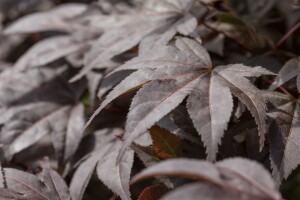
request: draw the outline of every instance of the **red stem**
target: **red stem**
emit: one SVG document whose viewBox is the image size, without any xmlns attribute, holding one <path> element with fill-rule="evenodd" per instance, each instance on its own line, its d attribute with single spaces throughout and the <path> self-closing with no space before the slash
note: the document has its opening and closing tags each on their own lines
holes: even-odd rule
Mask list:
<svg viewBox="0 0 300 200">
<path fill-rule="evenodd" d="M 279 86 L 278 89 L 282 91 L 283 93 L 287 95 L 292 96 L 283 86 Z M 272 84 L 272 81 L 270 80 L 264 79 L 267 83 Z"/>
<path fill-rule="evenodd" d="M 300 22 L 299 22 L 294 26 L 292 26 L 294 27 L 290 29 L 277 43 L 275 47 L 275 49 L 276 49 L 282 45 L 294 32 L 300 28 Z"/>
</svg>

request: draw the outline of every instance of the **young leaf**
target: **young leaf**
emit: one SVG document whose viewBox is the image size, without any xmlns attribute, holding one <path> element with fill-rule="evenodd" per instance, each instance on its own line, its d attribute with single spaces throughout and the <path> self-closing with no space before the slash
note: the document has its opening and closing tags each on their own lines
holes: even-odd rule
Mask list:
<svg viewBox="0 0 300 200">
<path fill-rule="evenodd" d="M 162 129 L 157 126 L 153 126 L 149 131 L 152 139 L 153 140 L 153 144 L 152 148 L 155 153 L 159 158 L 164 159 L 180 157 L 183 153 L 182 152 L 182 146 L 180 138 L 164 129 Z"/>
</svg>

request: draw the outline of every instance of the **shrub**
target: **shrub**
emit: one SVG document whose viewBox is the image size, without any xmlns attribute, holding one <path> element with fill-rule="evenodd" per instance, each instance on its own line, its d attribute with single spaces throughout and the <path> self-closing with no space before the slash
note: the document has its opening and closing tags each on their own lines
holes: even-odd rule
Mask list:
<svg viewBox="0 0 300 200">
<path fill-rule="evenodd" d="M 300 64 L 299 51 L 300 5 L 295 1 L 266 0 L 262 1 L 204 0 L 86 1 L 76 2 L 69 1 L 1 0 L 0 5 L 2 28 L 0 42 L 0 113 L 0 146 L 1 152 L 0 199 L 127 199 L 153 200 L 158 199 L 262 199 L 278 200 L 283 198 L 298 199 L 296 174 L 300 161 L 300 98 Z"/>
</svg>

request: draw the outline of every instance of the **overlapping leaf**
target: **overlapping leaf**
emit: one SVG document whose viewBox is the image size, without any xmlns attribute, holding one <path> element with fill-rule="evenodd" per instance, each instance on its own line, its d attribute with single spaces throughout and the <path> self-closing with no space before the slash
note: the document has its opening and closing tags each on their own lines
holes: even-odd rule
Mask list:
<svg viewBox="0 0 300 200">
<path fill-rule="evenodd" d="M 132 102 L 126 125 L 125 141 L 120 153 L 119 158 L 120 159 L 125 150 L 134 140 L 176 107 L 187 97 L 187 108 L 194 125 L 202 139 L 207 149 L 208 159 L 215 160 L 219 145 L 230 118 L 233 106 L 232 94 L 240 99 L 241 102 L 245 104 L 255 119 L 259 130 L 261 147 L 263 147 L 265 130 L 265 101 L 261 91 L 251 84 L 249 80 L 245 77 L 257 76 L 273 73 L 260 67 L 251 68 L 241 64 L 213 67 L 209 56 L 205 49 L 196 41 L 185 38 L 177 38 L 175 46 L 163 46 L 151 51 L 146 55 L 135 58 L 119 68 L 116 71 L 129 69 L 136 70 L 118 85 L 114 89 L 107 97 L 95 114 L 99 113 L 107 104 L 120 95 L 133 88 L 144 85 L 137 93 Z"/>
<path fill-rule="evenodd" d="M 140 195 L 138 200 L 156 200 L 161 198 L 168 190 L 168 188 L 166 186 L 162 185 L 154 185 L 156 186 L 151 186 L 143 190 L 143 191 Z"/>
<path fill-rule="evenodd" d="M 182 152 L 182 146 L 180 138 L 164 129 L 159 128 L 158 126 L 154 126 L 149 130 L 151 137 L 153 141 L 152 149 L 159 158 L 164 159 L 180 157 L 183 153 Z"/>
<path fill-rule="evenodd" d="M 26 70 L 31 67 L 35 67 L 45 65 L 58 59 L 72 54 L 77 53 L 85 49 L 89 48 L 91 39 L 92 38 L 88 33 L 87 35 L 69 36 L 58 36 L 49 38 L 42 41 L 38 43 L 31 48 L 22 56 L 18 60 L 15 64 L 15 68 L 22 70 Z"/>
<path fill-rule="evenodd" d="M 92 151 L 87 159 L 79 166 L 74 175 L 70 187 L 70 192 L 73 200 L 81 200 L 88 183 L 93 173 L 96 169 L 98 177 L 107 187 L 120 196 L 122 200 L 130 200 L 129 184 L 131 169 L 133 162 L 133 151 L 128 151 L 124 156 L 122 164 L 116 166 L 116 160 L 121 143 L 118 138 L 115 137 L 123 132 L 121 129 L 105 129 L 99 131 L 95 133 L 96 138 L 96 144 L 93 151 Z"/>
<path fill-rule="evenodd" d="M 78 4 L 74 3 L 72 4 L 65 4 L 57 7 L 47 12 L 41 12 L 32 14 L 18 20 L 5 29 L 4 32 L 6 34 L 20 34 L 45 31 L 52 30 L 56 30 L 70 32 L 68 31 L 76 30 L 76 25 L 67 21 L 83 12 L 88 8 L 85 4 Z"/>
<path fill-rule="evenodd" d="M 291 96 L 290 96 L 275 92 L 266 93 L 267 97 L 274 107 L 270 111 L 269 116 L 275 120 L 271 123 L 270 130 L 270 150 L 271 166 L 273 170 L 273 174 L 276 181 L 279 184 L 282 180 L 287 178 L 290 174 L 300 163 L 300 159 L 299 155 L 300 145 L 299 143 L 300 139 L 299 135 L 300 127 L 300 100 Z"/>
<path fill-rule="evenodd" d="M 77 102 L 85 88 L 85 83 L 81 82 L 72 84 L 68 84 L 68 78 L 74 73 L 63 67 L 64 68 L 52 69 L 45 68 L 32 70 L 22 73 L 13 69 L 9 69 L 1 74 L 0 92 L 2 96 L 1 100 L 1 121 L 2 127 L 0 136 L 0 140 L 3 147 L 8 158 L 32 145 L 47 134 L 51 135 L 54 147 L 59 161 L 63 163 L 70 159 L 75 152 L 81 140 L 82 136 L 81 130 L 84 124 L 84 110 L 83 105 Z"/>
<path fill-rule="evenodd" d="M 216 165 L 203 161 L 187 159 L 173 159 L 161 162 L 144 170 L 137 175 L 133 177 L 132 182 L 135 182 L 155 176 L 172 176 L 196 179 L 203 182 L 201 183 L 197 183 L 189 184 L 174 190 L 161 199 L 193 199 L 200 198 L 212 200 L 222 199 L 226 200 L 251 199 L 270 199 L 277 200 L 281 199 L 280 194 L 275 189 L 275 185 L 270 175 L 262 166 L 255 162 L 239 158 L 234 159 L 229 159 L 216 163 Z"/>
<path fill-rule="evenodd" d="M 51 164 L 58 164 L 58 172 L 53 171 L 47 162 L 42 163 L 42 171 L 38 176 L 9 168 L 0 169 L 0 199 L 66 199 L 99 198 L 94 195 L 92 180 L 94 173 L 115 194 L 113 198 L 130 199 L 129 184 L 130 174 L 133 163 L 133 151 L 126 148 L 132 147 L 147 169 L 132 180 L 158 175 L 158 181 L 165 185 L 147 187 L 140 195 L 140 199 L 159 199 L 169 189 L 176 188 L 162 199 L 219 199 L 238 200 L 243 199 L 280 200 L 279 195 L 269 174 L 258 164 L 242 159 L 230 159 L 214 164 L 203 161 L 186 159 L 162 161 L 173 157 L 206 158 L 213 161 L 232 156 L 245 156 L 271 166 L 277 184 L 287 177 L 300 163 L 298 139 L 299 125 L 299 68 L 299 58 L 295 58 L 286 63 L 269 89 L 273 90 L 277 87 L 288 95 L 262 91 L 255 87 L 264 88 L 268 77 L 258 80 L 254 77 L 273 74 L 257 65 L 273 70 L 278 61 L 298 54 L 296 49 L 299 24 L 299 8 L 295 2 L 270 0 L 241 2 L 205 0 L 144 0 L 120 1 L 101 0 L 88 3 L 59 4 L 66 1 L 0 0 L 0 29 L 4 26 L 0 41 L 0 159 L 10 166 L 36 171 L 36 157 L 49 153 Z M 101 98 L 114 87 L 93 117 L 117 98 L 87 131 L 83 142 L 84 115 L 93 111 L 96 95 Z M 125 132 L 120 129 L 96 129 L 106 127 L 123 126 L 124 118 L 131 99 L 134 95 L 127 119 Z M 270 99 L 269 120 L 266 128 L 265 100 Z M 70 84 L 68 79 L 79 80 L 84 76 L 88 81 L 88 85 L 84 80 Z M 70 195 L 67 186 L 59 173 L 70 182 L 71 190 Z M 206 50 L 218 55 L 213 56 L 214 66 Z M 253 55 L 271 49 L 266 55 Z M 73 68 L 61 67 L 62 63 L 67 63 Z M 132 197 L 136 197 L 136 189 L 134 184 Z M 292 29 L 284 35 L 284 27 Z M 32 11 L 38 12 L 27 16 L 23 16 Z M 265 129 L 269 131 L 265 141 Z M 275 47 L 274 42 L 282 36 Z M 296 78 L 296 84 L 289 80 Z M 142 167 L 138 163 L 134 169 Z M 35 8 L 40 4 L 44 8 Z"/>
<path fill-rule="evenodd" d="M 143 45 L 148 49 L 158 44 L 166 44 L 177 32 L 184 35 L 189 35 L 197 37 L 197 35 L 195 31 L 197 27 L 197 18 L 201 17 L 203 13 L 203 8 L 200 7 L 196 1 L 192 0 L 164 0 L 162 1 L 150 0 L 145 2 L 144 9 L 136 13 L 125 15 L 117 15 L 109 17 L 105 16 L 94 17 L 90 19 L 90 24 L 95 24 L 93 21 L 97 22 L 97 27 L 103 29 L 104 33 L 97 41 L 90 52 L 86 57 L 85 66 L 83 70 L 72 80 L 76 80 L 81 77 L 93 68 L 110 59 L 130 49 L 138 44 L 147 37 L 151 37 L 152 38 Z M 98 21 L 102 21 L 102 23 L 98 23 Z"/>
<path fill-rule="evenodd" d="M 273 90 L 282 85 L 293 78 L 295 78 L 296 76 L 297 82 L 297 86 L 299 93 L 300 91 L 300 57 L 298 57 L 290 60 L 285 64 L 279 72 L 278 75 L 272 84 L 269 89 L 272 90 Z"/>
<path fill-rule="evenodd" d="M 252 24 L 248 22 L 243 20 L 237 16 L 231 13 L 222 13 L 218 15 L 218 19 L 217 22 L 211 22 L 213 23 L 206 25 L 211 29 L 216 30 L 219 32 L 223 33 L 228 37 L 234 40 L 242 46 L 248 50 L 253 50 L 265 48 L 274 45 L 267 32 L 260 31 L 258 27 L 256 30 Z"/>
<path fill-rule="evenodd" d="M 11 195 L 13 199 L 30 200 L 28 199 L 47 200 L 70 200 L 70 196 L 67 185 L 63 179 L 59 176 L 57 172 L 51 169 L 50 166 L 43 165 L 42 179 L 37 176 L 16 169 L 8 168 L 1 168 L 1 177 L 4 181 L 4 183 L 1 187 L 1 190 L 4 190 L 3 193 L 1 191 L 1 195 L 6 192 L 9 196 L 8 195 L 8 199 Z"/>
<path fill-rule="evenodd" d="M 85 60 L 99 52 L 90 51 L 91 44 L 102 34 L 103 30 L 86 21 L 86 18 L 97 16 L 107 19 L 100 24 L 110 24 L 110 19 L 114 19 L 114 15 L 104 15 L 103 12 L 115 12 L 119 14 L 120 10 L 118 9 L 113 9 L 111 4 L 109 11 L 102 11 L 107 9 L 107 5 L 103 8 L 101 7 L 103 2 L 99 2 L 99 8 L 95 6 L 88 6 L 84 4 L 64 4 L 46 12 L 42 12 L 23 17 L 9 26 L 4 31 L 5 35 L 9 36 L 16 34 L 43 32 L 51 31 L 55 33 L 55 37 L 48 38 L 37 43 L 32 47 L 23 55 L 19 58 L 15 64 L 15 68 L 22 70 L 26 70 L 30 68 L 45 65 L 61 58 L 65 58 L 67 60 L 75 67 L 81 67 Z M 95 99 L 97 88 L 103 76 L 103 70 L 99 76 L 93 76 L 96 74 L 92 72 L 87 73 L 86 77 L 89 83 L 89 87 L 91 95 L 92 104 Z M 112 60 L 107 60 L 96 66 L 99 69 L 113 68 L 119 65 L 120 61 Z M 60 35 L 61 31 L 66 32 L 67 35 Z M 128 10 L 132 7 L 127 6 Z"/>
<path fill-rule="evenodd" d="M 48 8 L 52 6 L 52 3 L 48 0 L 32 0 L 28 1 L 18 0 L 1 0 L 0 3 L 0 25 L 2 20 L 4 21 L 8 19 L 15 19 L 25 14 L 28 14 L 36 10 Z M 1 28 L 1 24 L 0 26 Z"/>
</svg>

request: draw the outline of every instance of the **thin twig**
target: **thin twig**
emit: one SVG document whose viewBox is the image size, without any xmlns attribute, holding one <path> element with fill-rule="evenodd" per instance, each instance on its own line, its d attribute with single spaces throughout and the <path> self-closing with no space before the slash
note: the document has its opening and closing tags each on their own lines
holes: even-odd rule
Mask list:
<svg viewBox="0 0 300 200">
<path fill-rule="evenodd" d="M 276 49 L 282 45 L 294 32 L 300 28 L 300 22 L 298 22 L 295 26 L 288 31 L 277 43 L 275 46 L 275 50 Z"/>
<path fill-rule="evenodd" d="M 280 90 L 285 94 L 289 96 L 293 96 L 282 86 L 279 86 L 278 89 Z M 263 80 L 265 81 L 269 84 L 272 84 L 273 82 L 271 80 L 265 79 Z"/>
</svg>

